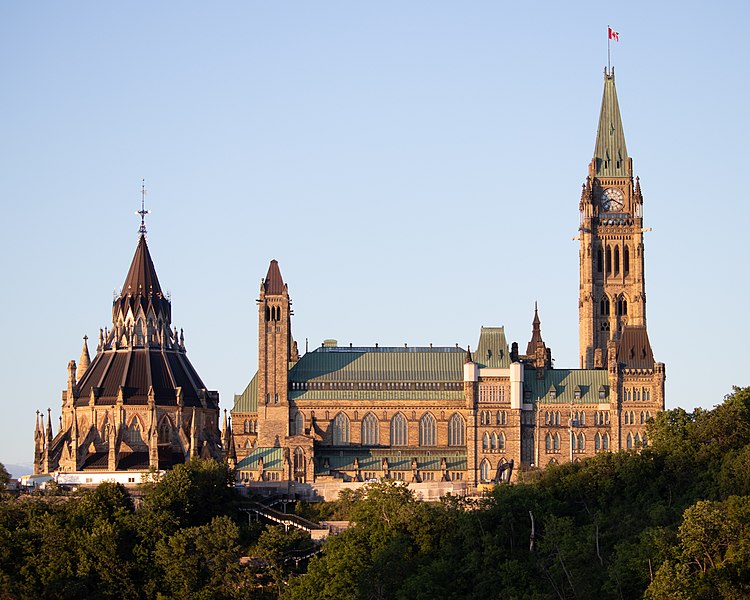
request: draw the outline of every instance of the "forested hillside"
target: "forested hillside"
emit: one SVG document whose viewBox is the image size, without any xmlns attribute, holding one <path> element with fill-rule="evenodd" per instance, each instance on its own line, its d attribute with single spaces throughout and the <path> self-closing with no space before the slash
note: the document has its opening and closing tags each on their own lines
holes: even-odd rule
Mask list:
<svg viewBox="0 0 750 600">
<path fill-rule="evenodd" d="M 713 410 L 672 410 L 658 415 L 649 430 L 650 446 L 637 453 L 602 454 L 593 459 L 524 474 L 524 482 L 496 488 L 490 497 L 473 504 L 451 496 L 436 505 L 417 501 L 407 487 L 391 482 L 371 484 L 328 505 L 297 507 L 308 516 L 323 515 L 353 520 L 354 527 L 330 539 L 308 566 L 288 559 L 312 544 L 305 535 L 249 522 L 238 509 L 240 501 L 231 486 L 232 473 L 217 463 L 195 461 L 171 471 L 162 481 L 145 486 L 143 504 L 137 511 L 122 487 L 111 484 L 69 496 L 5 497 L 0 503 L 0 598 L 280 598 L 288 600 L 392 598 L 396 599 L 577 598 L 750 598 L 750 388 L 737 389 Z M 255 557 L 241 564 L 240 556 Z"/>
</svg>

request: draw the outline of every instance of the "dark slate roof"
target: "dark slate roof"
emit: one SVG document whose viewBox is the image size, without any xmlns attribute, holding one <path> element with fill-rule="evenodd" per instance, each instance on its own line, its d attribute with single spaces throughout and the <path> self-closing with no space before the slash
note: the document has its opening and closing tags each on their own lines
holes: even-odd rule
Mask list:
<svg viewBox="0 0 750 600">
<path fill-rule="evenodd" d="M 653 369 L 655 361 L 649 340 L 647 331 L 645 326 L 624 326 L 618 352 L 617 360 L 627 368 L 640 369 Z"/>
<path fill-rule="evenodd" d="M 112 404 L 116 401 L 120 388 L 123 388 L 124 403 L 132 405 L 147 403 L 149 390 L 153 388 L 156 404 L 162 406 L 175 406 L 177 400 L 175 388 L 181 387 L 185 406 L 201 406 L 200 393 L 206 387 L 183 351 L 168 349 L 139 347 L 116 350 L 112 349 L 99 352 L 96 356 L 78 384 L 76 406 L 87 405 L 93 388 L 97 404 Z M 209 406 L 217 404 L 213 393 L 208 393 L 206 399 Z"/>
<path fill-rule="evenodd" d="M 594 154 L 595 168 L 595 175 L 601 177 L 623 177 L 628 176 L 628 168 L 627 164 L 628 156 L 616 89 L 614 71 L 610 74 L 605 72 L 604 90 L 599 120 Z"/>
<path fill-rule="evenodd" d="M 280 271 L 277 260 L 273 259 L 270 263 L 267 275 L 264 281 L 264 290 L 266 294 L 271 294 L 275 295 L 282 294 L 284 290 L 284 283 Z"/>
<path fill-rule="evenodd" d="M 141 235 L 129 270 L 122 288 L 122 293 L 125 294 L 131 293 L 136 295 L 139 291 L 148 295 L 149 292 L 161 294 L 161 290 L 156 271 L 147 246 L 145 235 Z"/>
</svg>

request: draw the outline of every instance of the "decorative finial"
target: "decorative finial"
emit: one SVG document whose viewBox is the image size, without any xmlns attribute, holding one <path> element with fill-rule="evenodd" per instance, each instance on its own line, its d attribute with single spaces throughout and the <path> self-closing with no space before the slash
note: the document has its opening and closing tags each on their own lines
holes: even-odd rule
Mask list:
<svg viewBox="0 0 750 600">
<path fill-rule="evenodd" d="M 146 194 L 145 181 L 145 177 L 142 181 L 142 203 L 141 210 L 136 212 L 136 214 L 141 216 L 141 224 L 139 230 L 139 235 L 146 237 L 147 230 L 145 224 L 145 216 L 151 212 L 145 209 L 145 198 Z"/>
</svg>

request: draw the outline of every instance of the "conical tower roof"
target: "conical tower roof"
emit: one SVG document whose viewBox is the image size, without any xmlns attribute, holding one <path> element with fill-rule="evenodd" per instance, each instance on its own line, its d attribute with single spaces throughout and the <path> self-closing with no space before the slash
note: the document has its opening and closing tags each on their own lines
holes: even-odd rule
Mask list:
<svg viewBox="0 0 750 600">
<path fill-rule="evenodd" d="M 628 155 L 615 84 L 614 70 L 609 74 L 605 69 L 604 82 L 604 89 L 594 154 L 594 175 L 598 177 L 628 177 Z"/>
<path fill-rule="evenodd" d="M 284 283 L 280 271 L 277 260 L 273 259 L 270 263 L 267 275 L 264 281 L 264 290 L 266 294 L 274 294 L 272 295 L 282 294 L 284 290 Z"/>
<path fill-rule="evenodd" d="M 146 237 L 142 233 L 139 237 L 137 248 L 123 286 L 122 291 L 122 295 L 142 293 L 145 295 L 152 293 L 161 295 L 162 293 L 156 272 L 146 241 Z"/>
</svg>

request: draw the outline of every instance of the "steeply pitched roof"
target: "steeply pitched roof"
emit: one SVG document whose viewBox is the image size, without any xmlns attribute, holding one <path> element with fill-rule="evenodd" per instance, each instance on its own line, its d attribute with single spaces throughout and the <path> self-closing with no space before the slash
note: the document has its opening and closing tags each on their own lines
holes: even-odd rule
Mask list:
<svg viewBox="0 0 750 600">
<path fill-rule="evenodd" d="M 122 295 L 142 293 L 146 295 L 150 293 L 161 295 L 162 293 L 154 265 L 149 252 L 145 236 L 141 235 L 129 270 L 122 288 Z"/>
<path fill-rule="evenodd" d="M 609 383 L 607 370 L 601 369 L 549 369 L 545 371 L 543 379 L 537 379 L 537 371 L 529 370 L 524 371 L 524 389 L 530 392 L 530 398 L 524 398 L 524 402 L 528 403 L 585 404 L 596 404 L 609 402 Z M 554 399 L 550 398 L 549 391 L 553 386 L 556 393 Z M 603 386 L 605 394 L 603 400 L 599 396 L 599 391 Z M 580 392 L 580 399 L 575 399 L 576 387 Z"/>
<path fill-rule="evenodd" d="M 595 175 L 601 177 L 623 177 L 628 176 L 628 170 L 627 161 L 628 157 L 624 133 L 616 90 L 614 72 L 608 74 L 605 70 L 604 89 L 594 154 L 595 168 Z"/>
<path fill-rule="evenodd" d="M 492 368 L 508 368 L 510 365 L 510 360 L 508 346 L 503 327 L 482 327 L 480 333 L 480 339 L 473 357 L 475 362 L 483 367 Z"/>
<path fill-rule="evenodd" d="M 284 290 L 284 283 L 280 271 L 277 260 L 273 259 L 270 263 L 267 275 L 264 281 L 264 289 L 266 294 L 274 294 L 272 295 L 282 294 Z"/>
<path fill-rule="evenodd" d="M 239 413 L 252 413 L 257 412 L 258 408 L 257 395 L 257 371 L 242 394 L 236 395 L 234 397 L 234 405 L 231 411 L 232 414 Z"/>
<path fill-rule="evenodd" d="M 617 360 L 628 368 L 641 369 L 653 369 L 655 362 L 647 331 L 645 326 L 624 326 L 618 352 Z"/>
<path fill-rule="evenodd" d="M 536 349 L 539 344 L 544 344 L 543 339 L 541 334 L 540 321 L 538 314 L 538 308 L 535 302 L 535 308 L 534 317 L 532 325 L 532 336 L 527 346 L 526 355 L 532 355 L 535 353 Z"/>
</svg>

